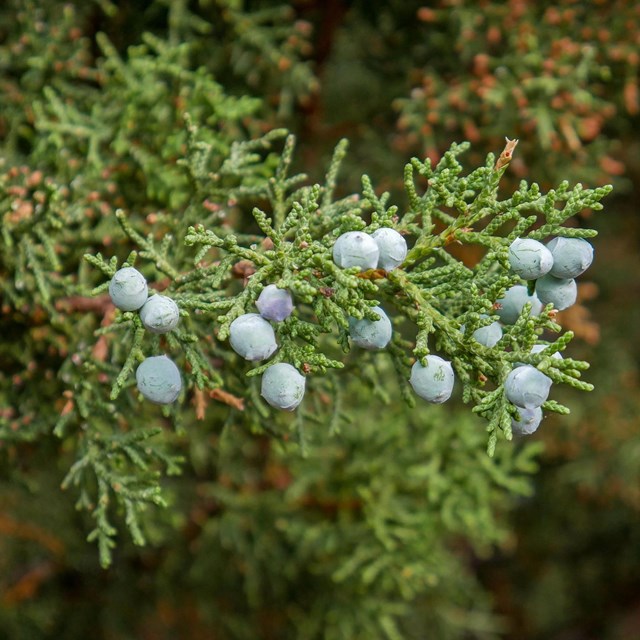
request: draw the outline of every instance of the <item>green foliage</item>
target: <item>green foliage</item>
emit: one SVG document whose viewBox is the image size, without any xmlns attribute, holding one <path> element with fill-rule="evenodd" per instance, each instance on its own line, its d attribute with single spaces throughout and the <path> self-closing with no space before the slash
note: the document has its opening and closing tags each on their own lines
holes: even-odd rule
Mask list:
<svg viewBox="0 0 640 640">
<path fill-rule="evenodd" d="M 158 637 L 195 637 L 201 630 L 223 638 L 412 638 L 430 629 L 436 638 L 496 638 L 502 628 L 470 565 L 509 539 L 504 519 L 516 496 L 528 496 L 540 446 L 509 441 L 515 408 L 504 396 L 503 382 L 515 362 L 531 363 L 556 382 L 544 412 L 566 414 L 581 401 L 562 393 L 592 389 L 582 376 L 589 363 L 575 357 L 551 358 L 574 338 L 551 307 L 530 318 L 527 307 L 494 348 L 473 341 L 473 330 L 496 320 L 496 301 L 521 280 L 509 270 L 507 247 L 515 237 L 593 237 L 596 231 L 575 225 L 575 218 L 600 209 L 610 187 L 586 188 L 576 180 L 599 180 L 602 154 L 612 141 L 602 137 L 572 146 L 568 133 L 620 107 L 620 83 L 604 69 L 611 49 L 562 48 L 561 68 L 547 69 L 547 35 L 532 40 L 516 30 L 502 34 L 510 47 L 490 51 L 491 74 L 509 62 L 514 77 L 490 93 L 481 92 L 462 75 L 452 83 L 454 57 L 476 71 L 480 46 L 461 37 L 475 20 L 500 30 L 508 10 L 493 4 L 481 15 L 468 3 L 442 3 L 432 12 L 403 2 L 351 3 L 344 16 L 352 38 L 331 32 L 316 7 L 224 0 L 36 3 L 12 0 L 0 8 L 0 91 L 8 98 L 0 118 L 0 480 L 0 502 L 10 515 L 0 519 L 1 590 L 0 632 L 18 638 L 74 638 L 92 634 L 96 616 L 77 614 L 63 595 L 71 573 L 90 610 L 105 613 L 98 637 L 135 637 L 155 624 Z M 247 364 L 228 346 L 229 323 L 254 309 L 260 291 L 271 282 L 293 293 L 296 309 L 276 330 L 279 349 L 267 363 Z M 147 278 L 151 291 L 170 296 L 181 307 L 180 325 L 166 336 L 146 332 L 137 313 L 117 311 L 106 292 L 116 269 L 135 265 Z M 332 261 L 332 245 L 343 232 L 394 227 L 410 241 L 407 261 L 394 271 L 341 269 Z M 183 371 L 183 390 L 177 403 L 161 407 L 145 402 L 135 389 L 135 368 L 146 356 L 167 353 Z M 415 397 L 408 382 L 412 362 L 434 352 L 453 362 L 457 379 L 453 403 L 433 408 Z M 307 378 L 307 396 L 294 414 L 273 410 L 260 396 L 260 373 L 279 361 L 293 363 Z M 375 319 L 372 307 L 380 304 L 393 320 L 394 338 L 383 352 L 365 352 L 349 345 L 348 317 Z M 551 104 L 550 126 L 526 124 L 509 104 L 520 86 L 537 115 L 550 91 L 578 88 L 573 111 Z M 45 567 L 43 605 L 21 603 L 12 576 L 39 562 Z M 361 119 L 350 155 L 346 139 L 318 126 L 320 110 L 339 99 L 345 104 L 324 117 L 335 126 L 346 116 Z M 334 35 L 339 58 L 312 68 L 310 15 L 320 32 L 315 45 Z M 447 111 L 453 95 L 463 91 L 468 107 L 445 118 L 429 101 L 435 86 Z M 497 158 L 505 133 L 521 135 L 522 162 L 511 139 Z M 544 20 L 566 29 L 568 18 L 544 8 Z M 486 105 L 504 105 L 500 121 L 488 119 Z M 400 97 L 401 133 L 389 135 Z M 552 76 L 536 84 L 520 79 L 547 70 Z M 407 46 L 398 57 L 386 55 L 406 37 Z M 410 157 L 419 138 L 428 157 Z M 423 72 L 425 89 L 406 96 Z M 316 75 L 331 85 L 319 99 Z M 85 537 L 97 545 L 103 574 Z M 378 53 L 360 62 L 358 58 L 369 45 Z M 532 355 L 531 346 L 543 342 L 550 349 Z M 520 180 L 525 174 L 555 188 Z M 356 92 L 372 100 L 350 104 Z M 362 74 L 340 75 L 355 64 Z M 411 17 L 406 34 L 396 27 Z"/>
</svg>

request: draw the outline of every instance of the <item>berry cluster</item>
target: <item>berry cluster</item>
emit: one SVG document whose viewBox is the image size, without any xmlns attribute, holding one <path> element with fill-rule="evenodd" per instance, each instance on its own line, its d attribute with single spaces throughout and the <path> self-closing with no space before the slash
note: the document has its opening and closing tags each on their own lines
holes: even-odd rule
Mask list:
<svg viewBox="0 0 640 640">
<path fill-rule="evenodd" d="M 518 238 L 509 245 L 509 263 L 512 271 L 527 281 L 535 281 L 534 291 L 531 295 L 526 285 L 516 285 L 507 291 L 504 298 L 499 301 L 498 315 L 505 324 L 515 324 L 526 303 L 530 305 L 529 315 L 537 315 L 543 310 L 543 305 L 552 304 L 555 309 L 563 311 L 575 303 L 577 295 L 576 277 L 582 274 L 591 265 L 594 253 L 592 245 L 584 239 L 556 237 L 545 245 L 536 240 L 528 238 Z M 552 382 L 550 378 L 531 365 L 519 364 L 508 375 L 504 385 L 506 397 L 517 407 L 518 417 L 512 420 L 512 432 L 521 435 L 530 434 L 536 431 L 542 420 L 542 404 L 547 400 Z M 539 344 L 533 346 L 532 353 L 543 351 L 547 346 Z M 562 358 L 561 353 L 555 352 L 551 357 Z"/>
<path fill-rule="evenodd" d="M 494 307 L 500 322 L 480 313 L 480 324 L 472 333 L 472 339 L 487 348 L 494 348 L 503 338 L 503 325 L 514 325 L 528 304 L 529 315 L 539 315 L 547 303 L 559 310 L 565 309 L 575 301 L 575 278 L 588 268 L 593 258 L 593 247 L 583 239 L 559 237 L 545 245 L 531 238 L 518 238 L 510 244 L 508 252 L 509 266 L 522 279 L 535 282 L 535 286 L 516 285 L 507 290 Z M 289 291 L 271 284 L 263 288 L 255 303 L 258 313 L 243 313 L 229 324 L 229 343 L 235 352 L 247 361 L 258 362 L 269 358 L 279 349 L 273 324 L 286 320 L 294 312 L 293 298 Z M 392 271 L 404 263 L 408 252 L 405 238 L 393 228 L 381 227 L 371 234 L 361 231 L 348 231 L 338 237 L 333 246 L 333 261 L 343 269 Z M 179 307 L 170 298 L 156 294 L 149 297 L 146 279 L 135 268 L 125 267 L 116 272 L 110 283 L 109 292 L 114 304 L 123 311 L 138 311 L 141 324 L 153 334 L 165 333 L 175 328 L 179 319 Z M 547 400 L 552 382 L 550 378 L 534 366 L 524 363 L 516 363 L 504 382 L 505 396 L 517 410 L 510 426 L 515 434 L 529 434 L 537 430 L 542 418 L 542 404 Z M 135 372 L 138 388 L 144 397 L 156 403 L 167 404 L 177 400 L 182 385 L 178 368 L 166 355 L 147 357 Z M 443 403 L 451 397 L 455 380 L 452 363 L 436 355 L 428 354 L 413 364 L 408 382 L 417 396 L 433 403 Z M 293 365 L 283 362 L 278 362 L 267 367 L 262 375 L 261 394 L 268 404 L 275 408 L 293 412 L 304 397 L 306 379 Z M 366 350 L 382 350 L 389 344 L 393 333 L 392 322 L 380 306 L 372 306 L 370 317 L 347 317 L 350 343 Z M 537 353 L 547 348 L 546 344 L 535 344 L 530 352 Z M 464 334 L 467 329 L 463 323 L 459 330 Z M 557 351 L 552 357 L 563 358 Z"/>
<path fill-rule="evenodd" d="M 338 237 L 333 248 L 333 258 L 336 264 L 342 268 L 357 267 L 363 271 L 376 268 L 388 271 L 400 266 L 407 256 L 407 243 L 401 234 L 391 228 L 382 227 L 370 235 L 360 231 L 347 232 Z M 443 403 L 451 396 L 455 378 L 451 364 L 438 356 L 427 355 L 424 364 L 417 362 L 413 365 L 409 381 L 416 394 L 427 401 L 435 403 Z M 372 310 L 379 316 L 379 320 L 359 319 L 349 318 L 349 331 L 352 342 L 362 348 L 369 350 L 385 349 L 392 336 L 392 323 L 382 308 L 375 305 Z"/>
<path fill-rule="evenodd" d="M 590 266 L 593 259 L 593 246 L 585 240 L 580 238 L 555 237 L 546 246 L 537 240 L 527 238 L 514 240 L 509 247 L 509 262 L 512 270 L 524 280 L 535 281 L 535 294 L 542 304 L 552 304 L 558 310 L 566 309 L 575 303 L 577 295 L 576 277 L 580 275 Z"/>
<path fill-rule="evenodd" d="M 263 289 L 255 303 L 259 313 L 246 313 L 236 318 L 229 327 L 229 335 L 230 345 L 237 354 L 249 361 L 259 361 L 269 358 L 278 348 L 274 330 L 269 321 L 280 322 L 289 317 L 293 311 L 293 298 L 287 290 L 280 289 L 273 283 Z M 299 405 L 304 396 L 306 380 L 291 364 L 280 362 L 268 367 L 262 376 L 261 387 L 261 394 L 268 404 L 275 408 L 292 411 Z"/>
<path fill-rule="evenodd" d="M 140 320 L 145 329 L 154 334 L 168 333 L 177 327 L 180 315 L 179 307 L 171 298 L 157 294 L 148 297 L 148 285 L 143 275 L 133 267 L 123 267 L 114 274 L 109 285 L 109 294 L 114 305 L 122 311 L 138 311 Z M 179 369 L 172 360 L 165 355 L 148 357 L 140 364 L 136 371 L 137 388 L 144 397 L 157 404 L 169 404 L 174 402 L 180 394 L 182 383 Z"/>
</svg>

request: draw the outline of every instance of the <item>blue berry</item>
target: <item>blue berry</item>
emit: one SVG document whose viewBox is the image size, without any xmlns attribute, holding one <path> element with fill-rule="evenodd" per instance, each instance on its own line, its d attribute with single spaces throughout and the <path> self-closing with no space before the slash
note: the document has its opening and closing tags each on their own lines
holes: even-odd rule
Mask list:
<svg viewBox="0 0 640 640">
<path fill-rule="evenodd" d="M 526 280 L 534 280 L 548 273 L 553 266 L 554 260 L 550 250 L 541 243 L 536 240 L 527 238 L 522 239 L 518 238 L 512 242 L 509 248 L 509 260 L 511 268 L 517 275 Z"/>
<path fill-rule="evenodd" d="M 140 310 L 140 317 L 142 322 L 146 329 L 153 333 L 158 334 L 166 333 L 172 330 L 178 325 L 179 319 L 179 309 L 177 305 L 171 298 L 157 294 L 153 294 L 145 303 Z"/>
<path fill-rule="evenodd" d="M 280 289 L 274 284 L 270 284 L 263 289 L 256 301 L 256 306 L 261 316 L 266 319 L 278 322 L 283 320 L 290 316 L 293 310 L 293 302 L 291 294 L 286 290 Z"/>
<path fill-rule="evenodd" d="M 181 376 L 178 368 L 172 360 L 166 356 L 158 356 L 148 357 L 139 365 L 136 371 L 137 388 L 145 398 L 157 404 L 169 404 L 174 402 L 179 396 L 182 386 Z"/>
<path fill-rule="evenodd" d="M 547 400 L 552 382 L 550 378 L 536 368 L 530 365 L 524 365 L 515 368 L 509 373 L 504 383 L 504 387 L 507 398 L 518 407 L 531 408 L 540 406 Z"/>
<path fill-rule="evenodd" d="M 584 239 L 558 237 L 553 239 L 546 245 L 553 257 L 554 262 L 552 268 L 549 273 L 554 277 L 568 279 L 577 277 L 587 270 L 593 260 L 594 254 L 594 250 L 592 245 Z"/>
<path fill-rule="evenodd" d="M 539 353 L 548 347 L 550 345 L 540 344 L 534 344 L 529 353 L 534 354 Z M 558 360 L 562 360 L 563 358 L 560 352 L 557 351 L 553 353 L 552 352 L 551 357 Z M 515 364 L 515 366 L 524 366 L 525 363 L 520 362 Z"/>
<path fill-rule="evenodd" d="M 333 260 L 340 268 L 358 267 L 363 271 L 369 269 L 376 268 L 379 256 L 379 251 L 378 246 L 373 238 L 369 235 L 360 231 L 347 232 L 338 237 L 333 248 Z"/>
<path fill-rule="evenodd" d="M 501 307 L 495 311 L 504 324 L 514 324 L 518 319 L 523 308 L 526 303 L 531 303 L 530 316 L 538 316 L 544 307 L 536 295 L 529 296 L 526 286 L 520 285 L 514 285 L 505 293 L 505 297 L 496 301 Z"/>
<path fill-rule="evenodd" d="M 438 356 L 429 354 L 426 358 L 427 362 L 427 366 L 422 366 L 420 362 L 416 361 L 412 368 L 409 382 L 417 395 L 430 402 L 437 403 L 442 403 L 449 399 L 453 389 L 455 376 L 451 364 Z"/>
<path fill-rule="evenodd" d="M 552 303 L 555 308 L 560 311 L 568 308 L 574 304 L 577 298 L 577 286 L 574 279 L 560 279 L 550 275 L 546 275 L 536 281 L 535 292 L 540 301 L 544 304 Z"/>
<path fill-rule="evenodd" d="M 114 305 L 118 308 L 124 311 L 134 311 L 143 306 L 147 299 L 148 293 L 148 289 L 146 280 L 140 272 L 132 267 L 126 267 L 117 271 L 111 279 L 109 287 L 109 294 Z"/>
<path fill-rule="evenodd" d="M 392 228 L 383 227 L 375 231 L 372 236 L 378 247 L 379 251 L 378 268 L 384 269 L 385 271 L 389 271 L 401 265 L 404 261 L 407 255 L 408 250 L 406 241 L 402 235 Z"/>
<path fill-rule="evenodd" d="M 531 354 L 539 353 L 547 348 L 550 345 L 540 344 L 535 344 L 531 349 Z M 559 351 L 556 351 L 551 354 L 552 358 L 561 360 L 564 358 Z"/>
<path fill-rule="evenodd" d="M 538 428 L 542 420 L 543 415 L 541 407 L 524 408 L 520 407 L 516 407 L 519 415 L 519 419 L 513 418 L 511 422 L 512 433 L 515 435 L 529 435 L 535 432 Z"/>
<path fill-rule="evenodd" d="M 292 365 L 285 363 L 277 363 L 267 368 L 262 377 L 261 388 L 261 394 L 264 398 L 272 407 L 289 411 L 292 411 L 299 405 L 303 398 L 305 390 L 305 378 Z"/>
<path fill-rule="evenodd" d="M 250 313 L 239 316 L 232 322 L 229 329 L 230 343 L 235 352 L 247 360 L 256 361 L 266 359 L 276 351 L 277 347 L 274 331 L 270 323 L 258 314 Z"/>
<path fill-rule="evenodd" d="M 482 327 L 475 330 L 472 335 L 477 342 L 489 348 L 495 346 L 503 336 L 502 326 L 496 321 L 486 326 Z M 465 331 L 465 325 L 461 325 L 460 330 L 464 333 Z M 482 317 L 487 317 L 484 313 Z"/>
<path fill-rule="evenodd" d="M 364 349 L 371 350 L 382 349 L 386 347 L 390 340 L 392 335 L 392 327 L 391 322 L 385 312 L 378 305 L 371 309 L 380 316 L 380 320 L 374 321 L 364 318 L 359 320 L 354 318 L 349 318 L 350 336 L 354 344 Z"/>
</svg>

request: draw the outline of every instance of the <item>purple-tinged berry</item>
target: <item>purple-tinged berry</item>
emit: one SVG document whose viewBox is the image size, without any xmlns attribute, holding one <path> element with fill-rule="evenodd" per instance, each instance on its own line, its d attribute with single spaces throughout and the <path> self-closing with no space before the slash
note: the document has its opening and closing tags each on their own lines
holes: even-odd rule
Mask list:
<svg viewBox="0 0 640 640">
<path fill-rule="evenodd" d="M 279 322 L 290 316 L 293 310 L 293 300 L 290 292 L 284 289 L 280 289 L 274 284 L 270 284 L 263 289 L 256 301 L 256 306 L 261 316 L 268 320 Z"/>
</svg>

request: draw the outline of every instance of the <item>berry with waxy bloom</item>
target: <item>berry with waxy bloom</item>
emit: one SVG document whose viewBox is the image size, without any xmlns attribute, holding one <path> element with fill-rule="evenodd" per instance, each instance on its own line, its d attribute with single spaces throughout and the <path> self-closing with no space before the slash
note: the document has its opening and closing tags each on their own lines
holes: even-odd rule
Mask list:
<svg viewBox="0 0 640 640">
<path fill-rule="evenodd" d="M 546 275 L 536 281 L 535 290 L 537 296 L 544 305 L 552 303 L 555 308 L 560 311 L 569 308 L 576 302 L 577 296 L 577 286 L 574 279 L 560 279 L 550 275 Z"/>
<path fill-rule="evenodd" d="M 416 361 L 412 368 L 409 382 L 417 395 L 430 402 L 437 403 L 442 403 L 449 399 L 453 389 L 455 377 L 451 364 L 440 357 L 435 355 L 426 356 L 427 366 L 423 366 L 420 361 Z"/>
<path fill-rule="evenodd" d="M 519 419 L 513 418 L 511 422 L 512 433 L 515 435 L 529 435 L 535 432 L 538 428 L 541 422 L 543 415 L 541 407 L 524 408 L 520 407 L 516 407 L 519 415 Z"/>
<path fill-rule="evenodd" d="M 530 315 L 535 316 L 539 315 L 543 309 L 543 305 L 536 295 L 529 295 L 526 286 L 522 285 L 515 285 L 506 291 L 505 295 L 502 299 L 496 300 L 499 307 L 496 312 L 502 322 L 506 324 L 514 324 L 518 319 L 523 308 L 526 303 L 531 303 Z"/>
<path fill-rule="evenodd" d="M 384 269 L 385 271 L 389 271 L 401 265 L 404 261 L 407 255 L 408 250 L 406 241 L 402 235 L 394 229 L 386 227 L 382 227 L 375 231 L 372 236 L 378 247 L 379 251 L 378 268 Z"/>
<path fill-rule="evenodd" d="M 544 275 L 550 271 L 554 263 L 554 259 L 550 250 L 537 240 L 526 238 L 518 238 L 511 243 L 509 250 L 509 261 L 512 270 L 522 278 L 526 280 L 534 280 Z"/>
<path fill-rule="evenodd" d="M 139 309 L 146 302 L 148 295 L 148 289 L 147 282 L 143 275 L 136 269 L 132 267 L 125 267 L 117 270 L 110 282 L 109 289 L 109 294 L 114 305 L 118 308 L 124 311 L 134 311 Z"/>
<path fill-rule="evenodd" d="M 352 342 L 363 349 L 372 350 L 382 349 L 388 345 L 392 335 L 392 326 L 390 320 L 382 308 L 376 306 L 371 309 L 380 316 L 379 320 L 373 321 L 366 318 L 361 319 L 349 318 L 349 323 L 350 335 Z"/>
<path fill-rule="evenodd" d="M 163 334 L 175 329 L 179 321 L 179 309 L 177 305 L 171 298 L 157 294 L 153 294 L 145 303 L 140 310 L 140 317 L 142 322 L 146 329 L 155 334 Z"/>
<path fill-rule="evenodd" d="M 572 238 L 556 237 L 546 244 L 553 257 L 553 266 L 549 272 L 552 276 L 563 279 L 576 278 L 587 270 L 593 261 L 594 251 L 593 246 L 586 240 L 579 238 Z"/>
<path fill-rule="evenodd" d="M 264 398 L 272 407 L 288 411 L 292 411 L 299 405 L 303 398 L 305 390 L 305 377 L 300 374 L 295 367 L 287 363 L 276 363 L 266 369 L 262 377 L 261 386 L 261 394 Z"/>
<path fill-rule="evenodd" d="M 540 406 L 547 400 L 552 383 L 551 379 L 536 368 L 530 365 L 524 365 L 515 368 L 509 373 L 504 383 L 504 388 L 506 396 L 512 403 L 518 407 L 531 408 Z"/>
<path fill-rule="evenodd" d="M 257 361 L 265 359 L 272 355 L 277 350 L 277 344 L 274 331 L 270 323 L 257 313 L 250 313 L 241 315 L 232 322 L 229 328 L 230 343 L 235 352 L 247 360 L 252 361 Z"/>
<path fill-rule="evenodd" d="M 178 397 L 182 387 L 182 382 L 179 369 L 172 360 L 165 355 L 148 357 L 137 367 L 136 375 L 137 388 L 145 398 L 156 404 L 172 404 Z"/>
<path fill-rule="evenodd" d="M 268 320 L 279 322 L 290 316 L 293 310 L 293 300 L 290 292 L 284 289 L 280 289 L 274 284 L 270 284 L 263 289 L 256 301 L 256 306 L 261 316 Z"/>
<path fill-rule="evenodd" d="M 344 233 L 336 239 L 333 249 L 333 260 L 340 268 L 359 267 L 361 271 L 376 268 L 379 256 L 379 249 L 375 240 L 369 235 L 361 231 L 354 231 Z"/>
</svg>

